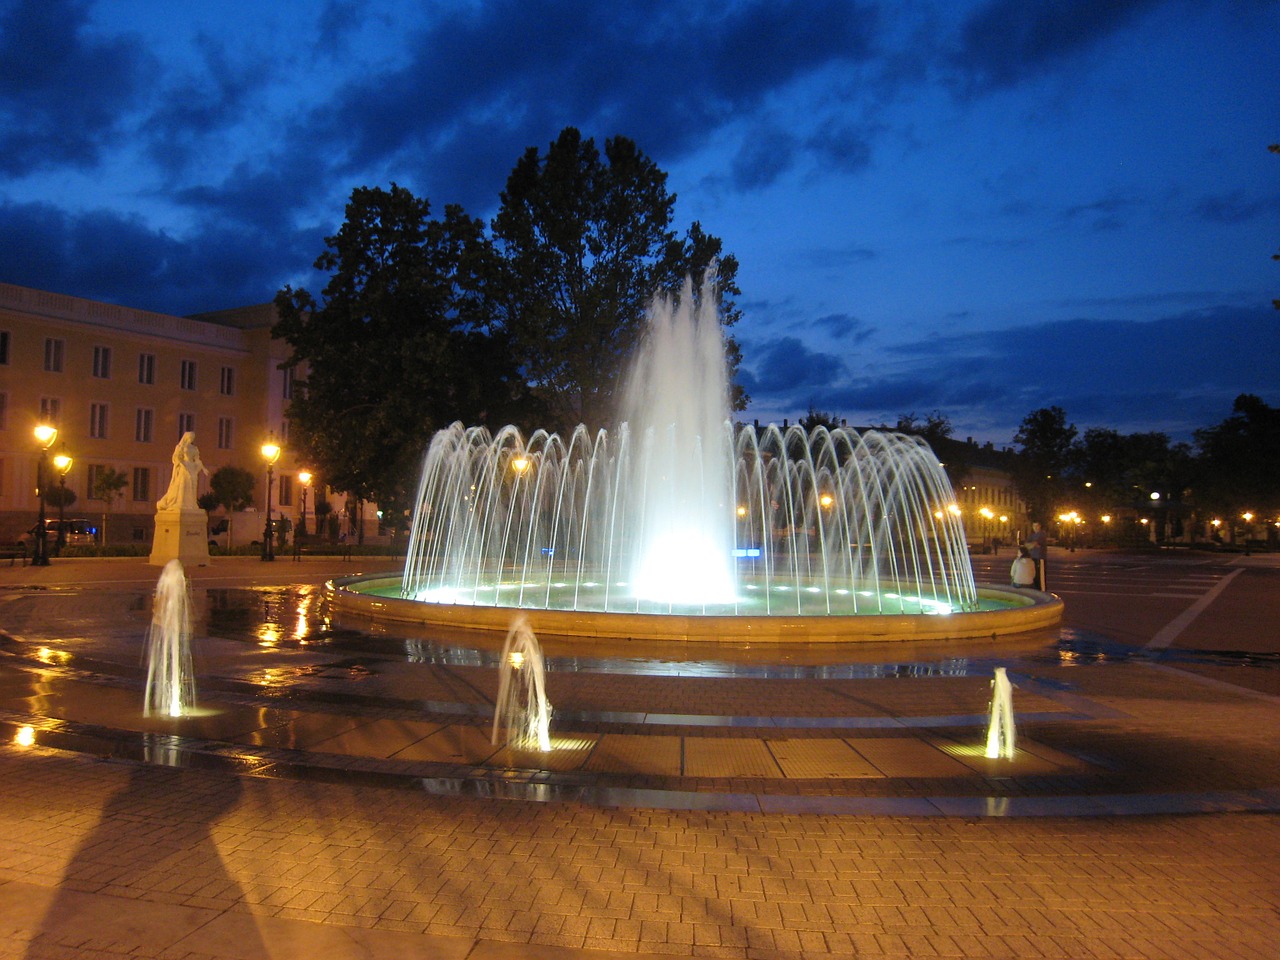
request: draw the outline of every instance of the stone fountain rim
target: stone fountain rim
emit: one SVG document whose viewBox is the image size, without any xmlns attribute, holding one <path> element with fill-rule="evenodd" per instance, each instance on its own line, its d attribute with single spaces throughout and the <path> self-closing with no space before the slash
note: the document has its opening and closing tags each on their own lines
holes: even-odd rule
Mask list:
<svg viewBox="0 0 1280 960">
<path fill-rule="evenodd" d="M 1063 601 L 1051 593 L 987 584 L 978 586 L 978 596 L 1014 604 L 1006 609 L 933 615 L 922 614 L 809 616 L 791 615 L 751 616 L 610 613 L 431 603 L 404 598 L 384 597 L 359 592 L 356 588 L 399 583 L 400 576 L 360 575 L 329 580 L 325 585 L 326 595 L 334 611 L 358 614 L 377 620 L 413 623 L 456 630 L 506 633 L 517 611 L 525 616 L 537 635 L 567 638 L 716 643 L 845 643 L 898 641 L 984 639 L 1022 634 L 1058 626 L 1063 614 Z"/>
</svg>

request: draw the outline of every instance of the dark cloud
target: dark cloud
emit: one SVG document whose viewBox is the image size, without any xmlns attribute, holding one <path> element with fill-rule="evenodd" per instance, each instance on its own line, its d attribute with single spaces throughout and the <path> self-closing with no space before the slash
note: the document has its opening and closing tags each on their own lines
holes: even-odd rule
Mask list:
<svg viewBox="0 0 1280 960">
<path fill-rule="evenodd" d="M 866 169 L 871 164 L 872 146 L 865 131 L 842 123 L 828 122 L 806 141 L 806 145 L 813 153 L 817 164 L 826 171 L 832 170 L 853 173 Z"/>
<path fill-rule="evenodd" d="M 1251 392 L 1274 404 L 1280 402 L 1271 361 L 1280 347 L 1280 330 L 1268 306 L 1219 306 L 1142 322 L 1079 320 L 1034 324 L 1008 330 L 940 336 L 864 355 L 861 369 L 827 368 L 821 376 L 806 373 L 807 355 L 795 361 L 790 385 L 780 375 L 759 394 L 752 393 L 754 407 L 797 415 L 809 405 L 862 425 L 891 422 L 906 411 L 936 410 L 948 417 L 960 433 L 1008 444 L 1024 416 L 1037 408 L 1059 405 L 1080 429 L 1101 425 L 1125 432 L 1162 431 L 1179 440 L 1190 440 L 1194 430 L 1213 425 L 1229 415 L 1235 396 Z M 743 365 L 760 369 L 748 344 Z M 780 341 L 770 345 L 771 357 L 787 348 Z"/>
<path fill-rule="evenodd" d="M 1234 397 L 1242 392 L 1275 394 L 1272 358 L 1280 347 L 1280 332 L 1271 309 L 1261 306 L 1219 306 L 1142 322 L 1083 319 L 1029 325 L 1009 330 L 935 337 L 893 351 L 909 363 L 892 365 L 888 385 L 901 395 L 905 384 L 922 386 L 922 395 L 913 401 L 917 408 L 939 407 L 963 423 L 968 407 L 1003 399 L 1012 425 L 1035 408 L 1057 404 L 1082 425 L 1104 425 L 1123 430 L 1166 429 L 1184 436 L 1225 416 Z"/>
<path fill-rule="evenodd" d="M 262 90 L 271 76 L 272 63 L 266 58 L 255 54 L 235 56 L 227 43 L 203 35 L 195 39 L 200 61 L 189 65 L 167 88 L 161 104 L 150 116 L 142 128 L 150 156 L 162 170 L 178 174 L 207 150 L 214 150 L 219 135 L 245 117 L 255 94 Z"/>
<path fill-rule="evenodd" d="M 739 3 L 717 8 L 569 0 L 532 5 L 511 0 L 464 8 L 442 17 L 412 39 L 409 64 L 353 84 L 313 116 L 310 134 L 322 151 L 343 154 L 352 170 L 393 157 L 410 158 L 432 184 L 431 171 L 439 165 L 466 175 L 449 198 L 467 204 L 474 195 L 492 196 L 525 146 L 547 144 L 564 126 L 574 125 L 599 139 L 620 132 L 635 140 L 645 152 L 666 164 L 704 143 L 707 133 L 750 112 L 780 87 L 835 62 L 853 62 L 869 57 L 877 18 L 872 7 L 843 0 L 790 0 Z M 777 173 L 778 156 L 749 143 L 737 168 L 738 181 L 748 188 Z M 472 122 L 483 125 L 501 165 L 491 168 L 476 162 Z"/>
<path fill-rule="evenodd" d="M 796 138 L 784 130 L 773 130 L 753 135 L 743 143 L 731 166 L 732 181 L 737 190 L 746 191 L 764 188 L 772 184 L 794 164 L 797 145 Z"/>
<path fill-rule="evenodd" d="M 1206 222 L 1229 225 L 1249 222 L 1257 218 L 1265 216 L 1275 217 L 1280 211 L 1280 200 L 1275 197 L 1265 198 L 1247 196 L 1243 191 L 1237 190 L 1229 193 L 1204 197 L 1195 206 L 1194 211 L 1195 215 Z"/>
<path fill-rule="evenodd" d="M 1049 71 L 1071 57 L 1099 43 L 1137 20 L 1144 12 L 1170 0 L 1006 0 L 991 0 L 971 14 L 961 27 L 958 49 L 954 52 L 954 65 L 958 68 L 967 88 L 980 91 L 1011 87 Z"/>
<path fill-rule="evenodd" d="M 835 355 L 811 350 L 796 337 L 784 337 L 744 348 L 744 354 L 750 353 L 738 377 L 753 399 L 800 396 L 812 388 L 828 386 L 844 372 L 844 362 Z"/>
<path fill-rule="evenodd" d="M 97 161 L 104 144 L 120 132 L 122 116 L 135 105 L 152 60 L 136 41 L 128 37 L 92 38 L 86 29 L 89 6 L 88 0 L 11 0 L 0 5 L 0 132 L 0 171 L 17 174 L 57 165 L 91 166 Z"/>
<path fill-rule="evenodd" d="M 875 259 L 878 255 L 877 251 L 869 247 L 856 244 L 852 244 L 841 247 L 831 247 L 809 250 L 806 256 L 807 262 L 825 270 L 839 270 Z"/>
<path fill-rule="evenodd" d="M 1145 205 L 1136 199 L 1110 196 L 1085 204 L 1079 204 L 1068 207 L 1063 213 L 1064 219 L 1072 221 L 1084 221 L 1095 231 L 1101 232 L 1121 229 L 1125 224 L 1125 214 L 1138 210 L 1144 209 Z"/>
<path fill-rule="evenodd" d="M 811 325 L 814 329 L 820 331 L 833 338 L 841 340 L 847 340 L 855 344 L 864 342 L 876 332 L 875 328 L 867 325 L 864 321 L 850 314 L 844 313 L 824 315 L 816 319 Z"/>
<path fill-rule="evenodd" d="M 309 262 L 322 248 L 322 237 L 312 233 L 284 231 L 263 233 L 209 227 L 196 236 L 178 239 L 144 225 L 139 219 L 100 211 L 73 215 L 47 204 L 4 204 L 0 204 L 0 263 L 4 263 L 6 282 L 162 312 L 182 315 L 269 300 L 280 286 L 295 279 L 278 265 Z"/>
</svg>

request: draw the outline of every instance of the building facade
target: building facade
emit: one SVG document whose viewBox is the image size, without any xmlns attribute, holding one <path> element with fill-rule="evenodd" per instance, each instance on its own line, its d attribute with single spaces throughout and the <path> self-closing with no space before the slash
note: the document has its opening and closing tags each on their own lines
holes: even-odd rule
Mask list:
<svg viewBox="0 0 1280 960">
<path fill-rule="evenodd" d="M 266 468 L 259 448 L 271 436 L 284 447 L 274 471 L 273 506 L 296 522 L 301 506 L 297 463 L 289 448 L 286 412 L 293 386 L 292 371 L 279 368 L 288 356 L 288 346 L 270 337 L 276 311 L 273 303 L 192 317 L 172 316 L 0 283 L 0 542 L 9 542 L 34 525 L 38 513 L 37 468 L 42 453 L 33 431 L 43 421 L 59 429 L 46 457 L 62 453 L 74 458 L 64 482 L 77 496 L 65 515 L 100 521 L 107 512 L 106 541 L 151 541 L 156 503 L 169 487 L 172 451 L 183 432 L 192 431 L 210 474 L 222 466 L 238 466 L 258 477 L 254 498 L 261 510 L 265 503 Z M 111 505 L 94 497 L 95 478 L 108 467 L 124 474 L 128 483 Z M 236 542 L 248 542 L 248 530 L 236 529 Z M 199 493 L 208 491 L 208 477 L 200 477 Z M 54 470 L 49 483 L 59 483 Z"/>
</svg>

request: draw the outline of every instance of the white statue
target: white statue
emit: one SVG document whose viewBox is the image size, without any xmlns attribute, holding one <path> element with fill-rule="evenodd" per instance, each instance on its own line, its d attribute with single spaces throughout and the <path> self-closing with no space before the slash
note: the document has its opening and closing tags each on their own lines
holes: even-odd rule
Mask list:
<svg viewBox="0 0 1280 960">
<path fill-rule="evenodd" d="M 157 510 L 194 510 L 199 509 L 197 502 L 197 481 L 200 473 L 208 474 L 209 472 L 201 460 L 199 451 L 194 442 L 194 432 L 189 431 L 183 434 L 172 455 L 173 469 L 170 485 L 165 495 L 157 504 Z"/>
</svg>

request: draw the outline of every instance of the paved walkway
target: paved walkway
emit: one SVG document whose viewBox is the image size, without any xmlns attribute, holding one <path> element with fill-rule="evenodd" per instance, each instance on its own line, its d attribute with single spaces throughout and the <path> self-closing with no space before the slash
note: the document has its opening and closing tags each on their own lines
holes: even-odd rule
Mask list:
<svg viewBox="0 0 1280 960">
<path fill-rule="evenodd" d="M 1042 641 L 991 649 L 877 652 L 835 662 L 820 653 L 781 672 L 769 657 L 707 672 L 658 666 L 624 673 L 590 664 L 551 673 L 558 737 L 583 741 L 548 764 L 486 746 L 494 671 L 483 655 L 466 663 L 404 640 L 397 656 L 334 631 L 298 637 L 312 594 L 273 586 L 315 583 L 366 563 L 220 561 L 191 573 L 213 647 L 207 717 L 173 723 L 138 718 L 138 630 L 157 571 L 131 561 L 58 561 L 43 570 L 0 567 L 0 629 L 13 637 L 0 661 L 0 777 L 0 957 L 400 957 L 830 956 L 1271 957 L 1280 897 L 1280 699 L 1276 688 L 1280 570 L 1261 557 L 1244 565 L 1197 557 L 1148 558 L 1085 553 L 1053 557 L 1051 588 L 1067 599 L 1068 625 L 1050 657 Z M 985 761 L 976 750 L 992 663 L 1011 664 L 1022 751 L 1013 761 Z M 251 646 L 235 639 L 248 588 L 262 635 Z M 979 579 L 1003 581 L 1008 560 L 978 558 Z"/>
</svg>

